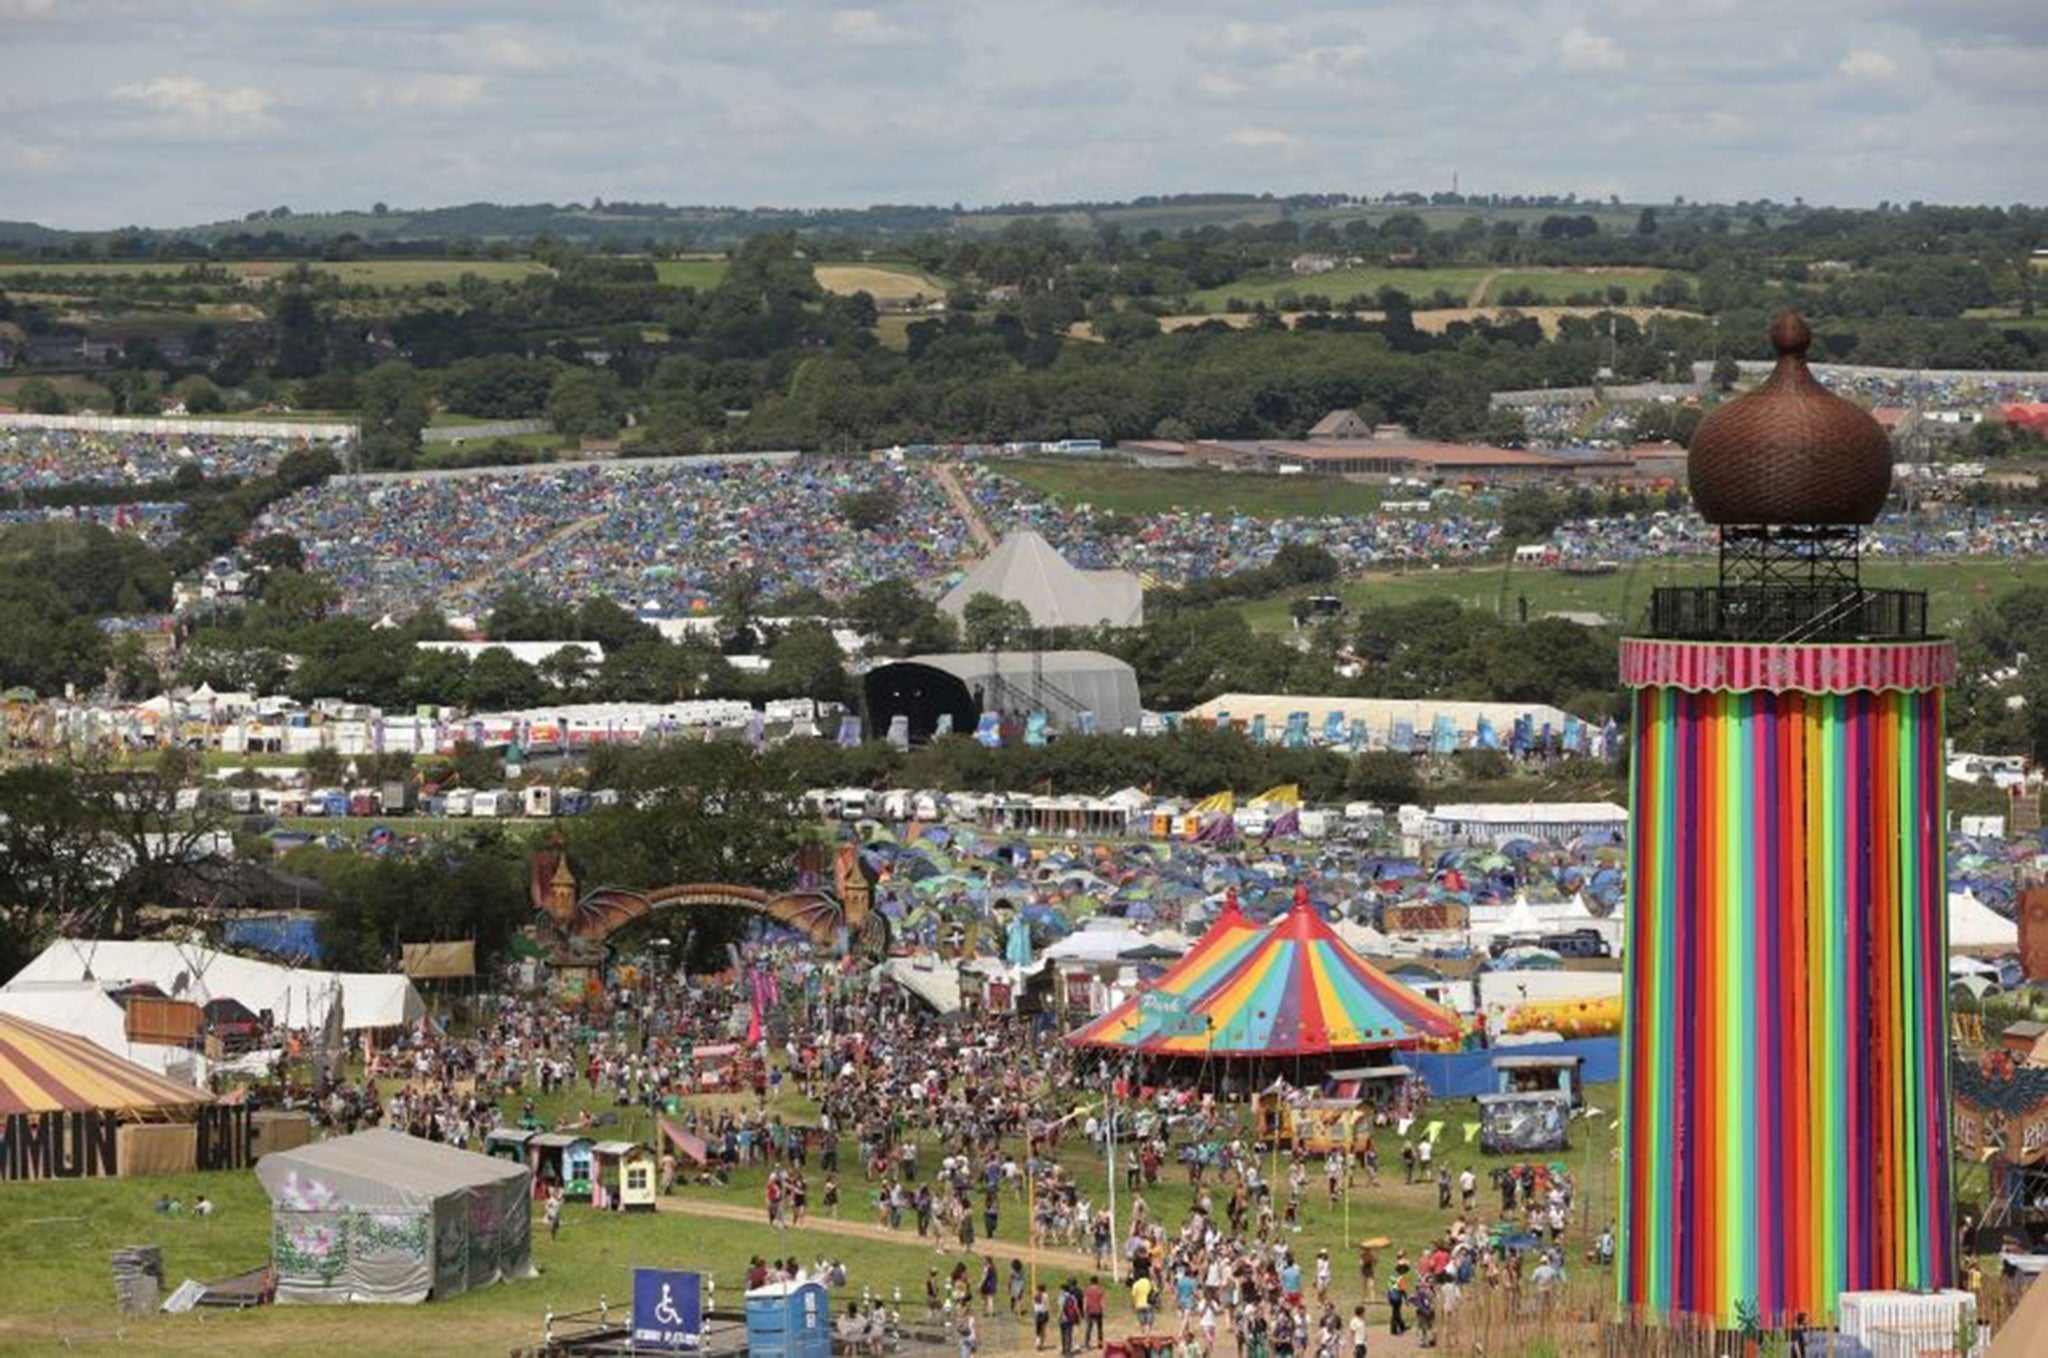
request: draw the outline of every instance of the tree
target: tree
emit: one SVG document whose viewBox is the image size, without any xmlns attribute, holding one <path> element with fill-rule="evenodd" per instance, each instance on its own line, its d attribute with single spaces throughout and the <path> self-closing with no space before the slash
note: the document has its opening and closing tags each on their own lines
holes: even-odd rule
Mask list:
<svg viewBox="0 0 2048 1358">
<path fill-rule="evenodd" d="M 534 706 L 546 698 L 547 686 L 533 667 L 519 660 L 505 647 L 491 646 L 478 653 L 471 663 L 465 693 L 466 705 L 474 710 L 487 711 L 515 710 Z"/>
<path fill-rule="evenodd" d="M 859 532 L 870 532 L 894 522 L 901 514 L 902 506 L 900 497 L 888 487 L 875 487 L 847 492 L 839 497 L 837 504 L 839 513 L 849 526 Z"/>
<path fill-rule="evenodd" d="M 410 467 L 419 454 L 421 434 L 429 420 L 427 384 L 408 362 L 392 359 L 369 370 L 358 379 L 357 388 L 362 428 L 362 458 L 367 466 L 403 469 Z"/>
<path fill-rule="evenodd" d="M 1715 389 L 1725 394 L 1733 390 L 1740 377 L 1740 369 L 1738 363 L 1732 356 L 1724 354 L 1716 358 L 1712 366 L 1711 379 Z"/>
<path fill-rule="evenodd" d="M 1563 507 L 1548 490 L 1533 486 L 1518 488 L 1503 499 L 1501 510 L 1502 537 L 1504 541 L 1516 544 L 1538 542 L 1549 538 L 1563 520 Z"/>
<path fill-rule="evenodd" d="M 975 594 L 966 601 L 962 609 L 961 623 L 965 646 L 974 651 L 1002 649 L 1021 641 L 1033 624 L 1029 612 L 1022 603 L 983 592 Z"/>
<path fill-rule="evenodd" d="M 34 376 L 21 384 L 16 393 L 15 402 L 24 412 L 35 414 L 62 414 L 68 410 L 68 402 L 59 390 L 45 378 Z"/>
<path fill-rule="evenodd" d="M 728 882 L 774 889 L 793 882 L 800 829 L 791 784 L 781 767 L 732 742 L 666 744 L 639 751 L 620 751 L 607 770 L 608 782 L 622 792 L 621 803 L 567 823 L 567 847 L 580 879 L 649 888 L 682 881 Z M 753 919 L 740 912 L 694 911 L 661 918 L 663 928 L 682 940 L 682 962 L 689 970 L 704 971 L 726 966 L 725 945 L 741 938 Z"/>
<path fill-rule="evenodd" d="M 820 701 L 847 701 L 852 696 L 844 665 L 844 655 L 828 628 L 808 622 L 792 627 L 774 642 L 768 653 L 770 664 L 767 678 L 770 690 L 778 696 L 810 697 Z"/>
<path fill-rule="evenodd" d="M 1636 236 L 1647 237 L 1656 235 L 1659 228 L 1658 216 L 1654 207 L 1646 206 L 1640 210 L 1635 229 Z"/>
<path fill-rule="evenodd" d="M 617 436 L 622 424 L 625 408 L 617 377 L 610 371 L 571 366 L 562 368 L 554 377 L 546 407 L 548 421 L 566 440 L 607 439 Z"/>
</svg>

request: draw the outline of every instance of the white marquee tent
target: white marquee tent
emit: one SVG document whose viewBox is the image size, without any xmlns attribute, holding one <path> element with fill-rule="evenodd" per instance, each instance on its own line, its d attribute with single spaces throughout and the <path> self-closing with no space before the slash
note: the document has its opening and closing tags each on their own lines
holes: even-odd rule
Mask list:
<svg viewBox="0 0 2048 1358">
<path fill-rule="evenodd" d="M 236 956 L 197 945 L 171 942 L 65 939 L 53 943 L 1 988 L 0 992 L 23 991 L 54 983 L 153 984 L 171 997 L 203 1004 L 215 999 L 232 998 L 258 1014 L 269 1011 L 277 1025 L 291 1029 L 316 1030 L 326 1025 L 329 1007 L 339 998 L 344 1030 L 388 1029 L 407 1025 L 425 1016 L 425 1004 L 409 978 L 398 974 L 330 972 L 286 967 Z"/>
</svg>

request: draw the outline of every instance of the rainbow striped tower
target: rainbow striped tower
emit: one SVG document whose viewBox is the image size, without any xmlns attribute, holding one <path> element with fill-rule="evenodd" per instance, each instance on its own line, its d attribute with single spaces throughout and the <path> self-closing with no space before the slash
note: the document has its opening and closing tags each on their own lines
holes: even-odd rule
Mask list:
<svg viewBox="0 0 2048 1358">
<path fill-rule="evenodd" d="M 1654 591 L 1648 634 L 1622 643 L 1622 680 L 1633 692 L 1633 758 L 1618 1266 L 1620 1302 L 1631 1314 L 1724 1324 L 1832 1318 L 1841 1291 L 1946 1287 L 1955 1276 L 1948 1139 L 1943 689 L 1956 668 L 1953 645 L 1927 635 L 1925 594 L 1862 587 L 1858 536 L 1882 506 L 1890 477 L 1890 448 L 1869 414 L 1824 392 L 1805 369 L 1805 324 L 1787 315 L 1772 328 L 1780 365 L 1762 390 L 1725 404 L 1699 428 L 1690 462 L 1694 500 L 1722 534 L 1719 586 Z"/>
</svg>

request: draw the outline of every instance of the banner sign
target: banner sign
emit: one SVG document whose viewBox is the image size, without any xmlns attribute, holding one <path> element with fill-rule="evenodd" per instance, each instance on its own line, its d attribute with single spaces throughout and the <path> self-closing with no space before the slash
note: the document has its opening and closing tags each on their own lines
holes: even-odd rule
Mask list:
<svg viewBox="0 0 2048 1358">
<path fill-rule="evenodd" d="M 701 1279 L 699 1273 L 640 1268 L 634 1271 L 634 1282 L 631 1341 L 633 1348 L 678 1351 L 698 1349 L 703 1334 Z"/>
</svg>

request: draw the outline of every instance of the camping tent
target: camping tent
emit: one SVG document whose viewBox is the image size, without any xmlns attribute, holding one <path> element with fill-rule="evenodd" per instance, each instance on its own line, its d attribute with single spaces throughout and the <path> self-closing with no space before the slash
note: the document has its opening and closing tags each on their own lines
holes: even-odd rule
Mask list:
<svg viewBox="0 0 2048 1358">
<path fill-rule="evenodd" d="M 1023 605 L 1036 627 L 1138 626 L 1143 622 L 1142 586 L 1136 574 L 1121 570 L 1082 571 L 1068 564 L 1043 537 L 1030 529 L 1013 532 L 938 601 L 939 609 L 960 622 L 967 603 L 980 593 Z"/>
<path fill-rule="evenodd" d="M 1310 903 L 1305 888 L 1298 888 L 1292 909 L 1263 933 L 1227 973 L 1189 997 L 1172 1033 L 1142 1023 L 1091 1037 L 1087 1028 L 1068 1037 L 1070 1043 L 1167 1055 L 1262 1057 L 1300 1057 L 1415 1045 L 1422 1041 L 1455 1038 L 1461 1029 L 1457 1015 L 1426 1000 L 1377 969 L 1346 945 Z"/>
<path fill-rule="evenodd" d="M 255 1172 L 273 1202 L 273 1257 L 279 1302 L 419 1302 L 431 1296 L 444 1300 L 501 1280 L 531 1276 L 531 1172 L 522 1165 L 379 1128 L 264 1156 Z"/>
<path fill-rule="evenodd" d="M 338 995 L 343 1005 L 343 1028 L 348 1031 L 402 1027 L 425 1015 L 425 1004 L 408 977 L 396 974 L 327 972 L 286 967 L 250 959 L 196 945 L 162 941 L 61 939 L 49 946 L 0 989 L 12 991 L 50 982 L 152 983 L 170 997 L 202 1003 L 215 998 L 233 998 L 257 1013 L 268 1010 L 281 1027 L 311 1031 L 324 1027 L 329 1007 Z"/>
</svg>

